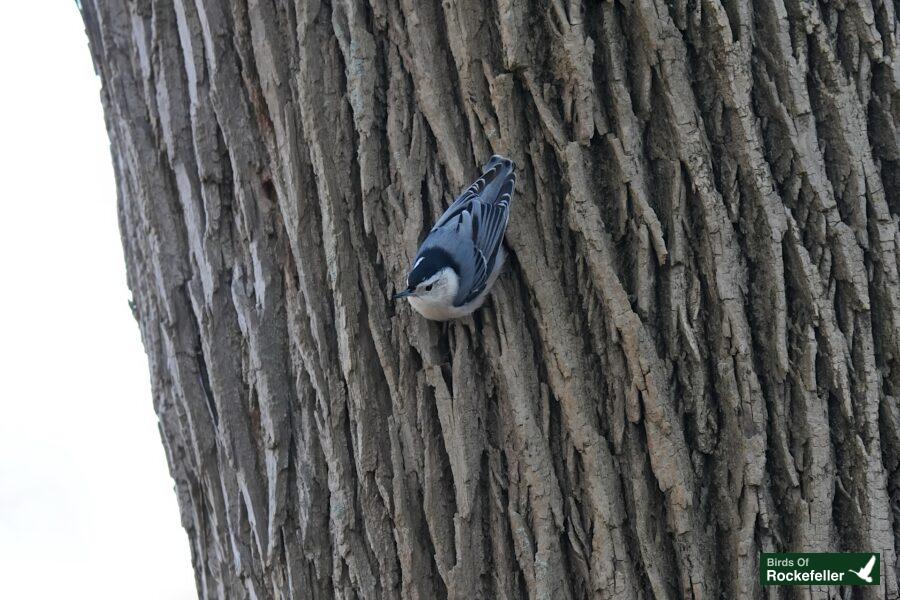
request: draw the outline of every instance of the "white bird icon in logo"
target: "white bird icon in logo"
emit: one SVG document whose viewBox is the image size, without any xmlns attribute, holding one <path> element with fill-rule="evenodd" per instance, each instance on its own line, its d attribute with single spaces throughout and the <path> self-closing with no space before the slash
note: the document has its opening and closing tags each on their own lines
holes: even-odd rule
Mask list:
<svg viewBox="0 0 900 600">
<path fill-rule="evenodd" d="M 872 582 L 871 572 L 875 564 L 876 559 L 876 555 L 873 554 L 869 560 L 866 564 L 862 569 L 858 571 L 854 571 L 853 569 L 849 569 L 849 572 L 853 573 L 868 584 Z"/>
</svg>

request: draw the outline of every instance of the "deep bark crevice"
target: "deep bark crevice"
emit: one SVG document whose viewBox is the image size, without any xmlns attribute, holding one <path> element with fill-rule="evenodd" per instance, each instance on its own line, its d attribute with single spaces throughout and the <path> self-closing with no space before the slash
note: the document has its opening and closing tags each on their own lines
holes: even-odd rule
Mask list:
<svg viewBox="0 0 900 600">
<path fill-rule="evenodd" d="M 860 596 L 897 598 L 900 533 L 900 115 L 897 1 L 659 0 L 596 3 L 375 0 L 288 1 L 85 0 L 82 11 L 102 94 L 117 181 L 119 219 L 134 309 L 149 362 L 155 407 L 202 598 L 494 598 L 793 597 L 787 588 L 759 588 L 759 551 L 880 550 L 883 585 Z M 486 305 L 471 318 L 447 326 L 423 321 L 405 304 L 390 301 L 431 223 L 494 152 L 511 156 L 519 169 L 504 271 Z"/>
</svg>

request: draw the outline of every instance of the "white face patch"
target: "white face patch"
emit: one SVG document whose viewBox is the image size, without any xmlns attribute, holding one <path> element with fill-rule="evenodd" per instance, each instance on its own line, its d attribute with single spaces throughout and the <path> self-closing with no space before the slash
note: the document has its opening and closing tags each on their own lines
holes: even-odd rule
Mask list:
<svg viewBox="0 0 900 600">
<path fill-rule="evenodd" d="M 441 270 L 433 275 L 428 279 L 424 281 L 420 284 L 423 288 L 435 284 L 439 280 L 440 280 L 443 273 Z"/>
<path fill-rule="evenodd" d="M 424 257 L 421 257 L 415 262 L 412 269 L 410 270 L 415 270 L 415 268 L 419 266 L 419 265 L 424 259 Z"/>
<path fill-rule="evenodd" d="M 428 319 L 444 320 L 452 317 L 453 310 L 458 310 L 452 305 L 458 289 L 458 277 L 451 268 L 445 268 L 420 284 L 417 294 L 410 296 L 409 301 L 413 308 Z M 428 285 L 433 285 L 432 290 L 424 290 Z"/>
</svg>

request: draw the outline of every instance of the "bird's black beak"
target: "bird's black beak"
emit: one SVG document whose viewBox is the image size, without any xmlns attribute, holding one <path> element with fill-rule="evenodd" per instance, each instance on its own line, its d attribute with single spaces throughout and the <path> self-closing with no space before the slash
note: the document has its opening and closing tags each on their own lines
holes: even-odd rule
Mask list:
<svg viewBox="0 0 900 600">
<path fill-rule="evenodd" d="M 393 299 L 395 300 L 413 295 L 415 290 L 411 288 L 406 289 L 406 290 L 396 293 L 393 295 Z"/>
</svg>

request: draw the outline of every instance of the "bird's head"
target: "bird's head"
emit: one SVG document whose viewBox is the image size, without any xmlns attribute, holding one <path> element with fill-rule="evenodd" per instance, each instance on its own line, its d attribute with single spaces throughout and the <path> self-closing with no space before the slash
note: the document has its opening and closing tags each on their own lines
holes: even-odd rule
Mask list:
<svg viewBox="0 0 900 600">
<path fill-rule="evenodd" d="M 414 305 L 419 302 L 437 305 L 449 305 L 453 303 L 459 287 L 458 267 L 447 252 L 439 248 L 429 248 L 420 253 L 417 257 L 407 278 L 407 288 L 394 295 L 394 299 L 408 297 Z"/>
</svg>

